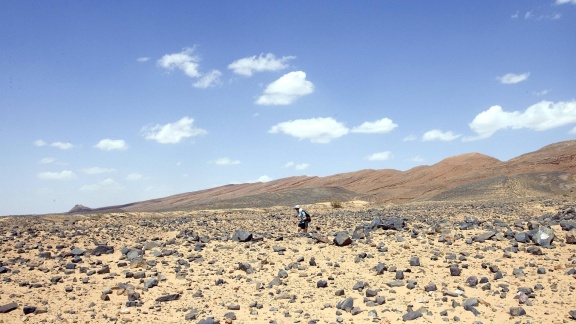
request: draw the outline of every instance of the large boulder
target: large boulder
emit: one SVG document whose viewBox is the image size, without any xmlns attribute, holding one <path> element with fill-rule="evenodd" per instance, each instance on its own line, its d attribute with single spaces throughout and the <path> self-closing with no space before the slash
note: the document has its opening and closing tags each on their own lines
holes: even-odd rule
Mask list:
<svg viewBox="0 0 576 324">
<path fill-rule="evenodd" d="M 231 240 L 241 242 L 246 242 L 252 240 L 253 236 L 253 234 L 243 229 L 237 229 L 234 233 Z"/>
<path fill-rule="evenodd" d="M 390 230 L 388 229 L 400 231 L 404 229 L 405 225 L 405 221 L 403 218 L 397 217 L 391 217 L 381 221 L 381 223 L 378 227 L 383 228 L 381 229 Z"/>
<path fill-rule="evenodd" d="M 337 246 L 346 246 L 351 244 L 352 242 L 352 240 L 349 235 L 345 232 L 341 232 L 337 234 L 333 240 L 333 243 Z"/>
<path fill-rule="evenodd" d="M 555 236 L 554 230 L 549 227 L 544 226 L 540 226 L 537 231 L 532 237 L 532 241 L 536 244 L 543 247 L 548 248 L 550 248 L 553 240 Z"/>
</svg>

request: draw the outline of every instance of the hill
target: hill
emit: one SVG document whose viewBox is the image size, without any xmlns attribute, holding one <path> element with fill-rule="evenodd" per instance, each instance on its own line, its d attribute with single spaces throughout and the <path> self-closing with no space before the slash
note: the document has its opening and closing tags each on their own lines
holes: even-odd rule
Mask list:
<svg viewBox="0 0 576 324">
<path fill-rule="evenodd" d="M 472 153 L 449 157 L 431 166 L 419 166 L 406 171 L 386 169 L 378 170 L 364 170 L 323 177 L 307 176 L 289 177 L 268 182 L 230 185 L 122 205 L 91 209 L 72 208 L 71 213 L 87 211 L 166 211 L 173 210 L 289 206 L 295 204 L 309 204 L 336 200 L 347 201 L 355 199 L 379 203 L 397 203 L 433 200 L 479 200 L 495 198 L 516 198 L 539 197 L 558 195 L 572 195 L 576 182 L 576 141 L 566 141 L 546 146 L 537 151 L 525 154 L 505 162 L 480 153 Z"/>
</svg>

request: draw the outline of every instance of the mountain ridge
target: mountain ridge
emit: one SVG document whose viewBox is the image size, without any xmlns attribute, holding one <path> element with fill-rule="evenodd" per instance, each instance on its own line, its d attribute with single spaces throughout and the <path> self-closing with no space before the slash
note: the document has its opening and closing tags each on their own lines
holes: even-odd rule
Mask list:
<svg viewBox="0 0 576 324">
<path fill-rule="evenodd" d="M 484 154 L 475 152 L 448 157 L 432 165 L 421 165 L 405 171 L 390 169 L 367 169 L 321 177 L 317 176 L 294 176 L 266 182 L 232 184 L 122 205 L 88 209 L 73 208 L 70 213 L 89 211 L 159 211 L 193 209 L 206 209 L 283 206 L 318 203 L 334 200 L 345 201 L 356 199 L 380 203 L 402 203 L 416 201 L 466 199 L 475 200 L 488 198 L 495 194 L 499 198 L 512 198 L 553 195 L 571 195 L 576 184 L 576 139 L 547 145 L 536 151 L 523 154 L 507 161 L 502 161 Z"/>
</svg>

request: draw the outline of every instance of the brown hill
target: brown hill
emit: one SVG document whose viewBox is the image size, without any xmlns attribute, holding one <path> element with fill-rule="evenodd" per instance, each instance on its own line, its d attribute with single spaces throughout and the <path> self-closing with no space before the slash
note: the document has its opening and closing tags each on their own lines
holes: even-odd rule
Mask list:
<svg viewBox="0 0 576 324">
<path fill-rule="evenodd" d="M 118 206 L 99 208 L 91 211 L 123 210 L 128 211 L 159 211 L 192 209 L 288 206 L 295 204 L 309 204 L 336 200 L 345 201 L 356 199 L 380 203 L 396 203 L 431 200 L 479 200 L 491 198 L 518 198 L 554 195 L 571 195 L 576 183 L 576 141 L 567 141 L 546 146 L 537 151 L 525 154 L 505 162 L 479 153 L 471 153 L 450 157 L 430 166 L 420 166 L 404 171 L 386 169 L 380 170 L 364 170 L 323 177 L 307 176 L 291 177 L 263 183 L 229 185 Z"/>
</svg>

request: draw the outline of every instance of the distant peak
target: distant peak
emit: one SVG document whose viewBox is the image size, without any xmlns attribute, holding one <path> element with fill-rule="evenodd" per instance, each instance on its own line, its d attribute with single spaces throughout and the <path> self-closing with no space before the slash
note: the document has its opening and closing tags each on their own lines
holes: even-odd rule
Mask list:
<svg viewBox="0 0 576 324">
<path fill-rule="evenodd" d="M 88 207 L 84 206 L 80 204 L 76 204 L 69 212 L 70 213 L 82 212 L 91 211 L 92 209 Z"/>
<path fill-rule="evenodd" d="M 496 158 L 480 153 L 474 152 L 472 153 L 467 153 L 453 156 L 445 159 L 439 162 L 443 164 L 452 164 L 457 163 L 455 164 L 474 162 L 502 162 Z"/>
</svg>

